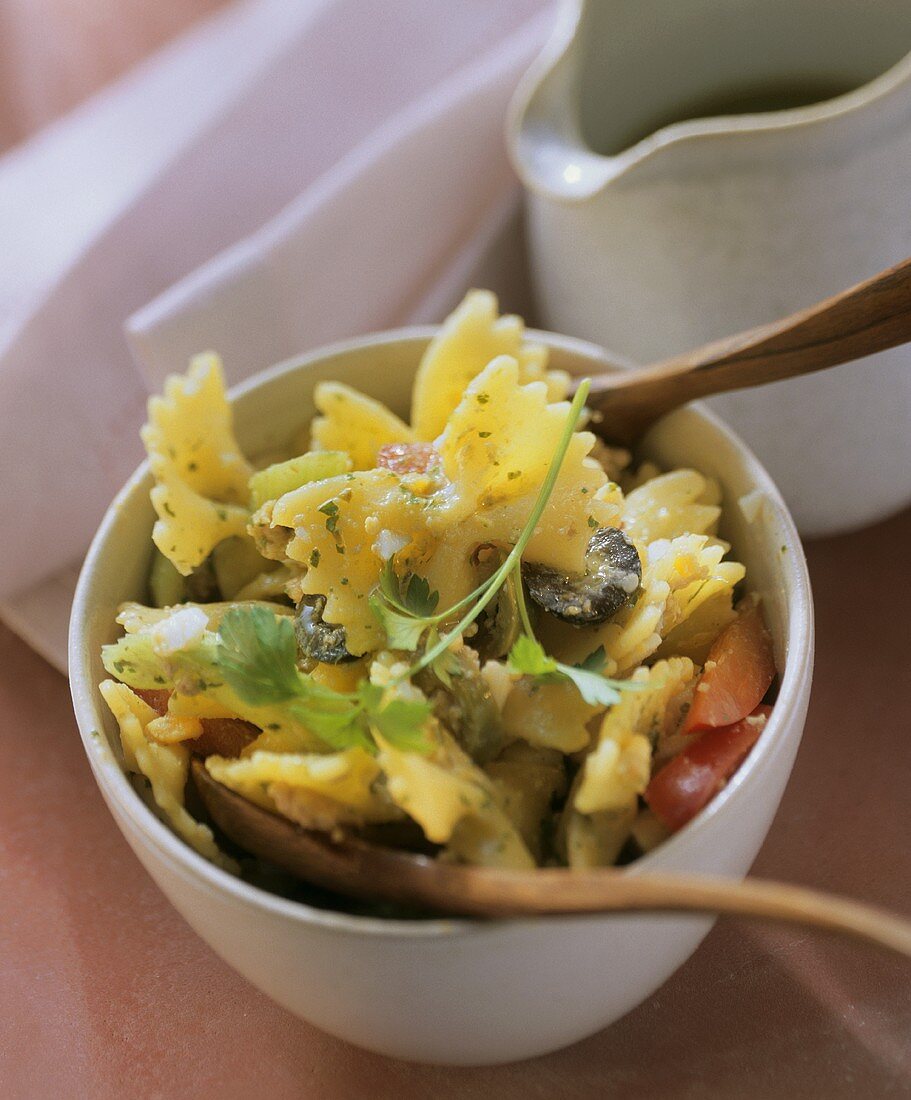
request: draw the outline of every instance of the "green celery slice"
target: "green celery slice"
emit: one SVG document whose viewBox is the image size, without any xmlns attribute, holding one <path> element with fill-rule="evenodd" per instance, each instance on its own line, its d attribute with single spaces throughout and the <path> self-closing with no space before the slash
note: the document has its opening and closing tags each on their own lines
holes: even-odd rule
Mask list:
<svg viewBox="0 0 911 1100">
<path fill-rule="evenodd" d="M 277 499 L 285 494 L 306 484 L 347 473 L 352 467 L 351 459 L 342 451 L 311 451 L 292 459 L 272 465 L 254 474 L 250 479 L 251 509 L 256 510 L 268 501 Z"/>
</svg>

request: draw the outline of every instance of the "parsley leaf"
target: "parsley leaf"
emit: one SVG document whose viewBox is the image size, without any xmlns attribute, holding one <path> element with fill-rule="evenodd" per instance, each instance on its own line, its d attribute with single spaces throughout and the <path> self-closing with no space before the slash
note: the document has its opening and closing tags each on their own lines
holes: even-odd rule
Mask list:
<svg viewBox="0 0 911 1100">
<path fill-rule="evenodd" d="M 407 608 L 415 615 L 421 617 L 433 616 L 439 601 L 439 592 L 431 591 L 429 583 L 425 578 L 412 574 L 409 578 L 405 600 Z"/>
<path fill-rule="evenodd" d="M 383 601 L 376 593 L 372 593 L 368 601 L 371 610 L 385 631 L 388 645 L 392 648 L 413 652 L 417 647 L 424 632 L 429 624 L 424 620 L 396 610 Z"/>
<path fill-rule="evenodd" d="M 353 747 L 361 747 L 371 753 L 375 752 L 375 746 L 364 724 L 362 710 L 345 699 L 341 708 L 329 706 L 317 707 L 311 704 L 303 703 L 293 705 L 291 709 L 295 717 L 329 746 L 338 751 Z"/>
<path fill-rule="evenodd" d="M 395 571 L 392 556 L 385 561 L 379 580 L 379 590 L 388 603 L 402 611 L 407 611 L 401 591 L 399 578 Z"/>
<path fill-rule="evenodd" d="M 568 680 L 574 684 L 584 700 L 591 705 L 612 706 L 620 700 L 621 683 L 604 677 L 600 672 L 591 670 L 592 655 L 582 664 L 590 667 L 568 666 L 547 655 L 539 642 L 526 634 L 518 638 L 509 653 L 508 666 L 513 671 L 549 682 Z M 599 658 L 603 669 L 603 647 Z"/>
<path fill-rule="evenodd" d="M 463 676 L 465 671 L 463 663 L 451 649 L 446 649 L 429 666 L 437 678 L 446 689 L 451 691 L 453 687 L 453 677 L 459 678 Z M 436 644 L 437 639 L 432 632 L 427 641 L 428 646 Z"/>
<path fill-rule="evenodd" d="M 370 723 L 382 737 L 399 750 L 425 752 L 429 749 L 423 730 L 423 726 L 432 711 L 429 703 L 415 700 L 393 699 L 382 708 L 373 710 L 370 717 Z"/>
<path fill-rule="evenodd" d="M 417 617 L 428 618 L 433 616 L 439 600 L 439 593 L 430 589 L 429 581 L 415 574 L 409 574 L 403 583 L 395 572 L 392 557 L 385 562 L 379 581 L 379 591 L 387 603 L 401 612 Z"/>
<path fill-rule="evenodd" d="M 558 662 L 547 655 L 542 645 L 527 634 L 522 634 L 515 642 L 509 652 L 508 661 L 509 668 L 513 671 L 522 674 L 534 676 L 544 676 L 558 672 Z"/>
<path fill-rule="evenodd" d="M 430 703 L 397 699 L 386 702 L 383 689 L 365 680 L 353 693 L 338 692 L 301 673 L 297 666 L 297 650 L 292 621 L 288 617 L 276 615 L 264 606 L 232 608 L 222 619 L 216 651 L 216 663 L 229 686 L 250 705 L 287 704 L 292 715 L 333 749 L 339 750 L 359 746 L 371 752 L 377 751 L 371 730 L 375 729 L 391 744 L 406 751 L 429 751 L 429 746 L 424 733 L 424 725 L 431 712 Z"/>
<path fill-rule="evenodd" d="M 226 681 L 241 699 L 253 705 L 266 705 L 288 701 L 300 693 L 301 674 L 297 668 L 297 649 L 293 625 L 288 617 L 276 615 L 264 607 L 255 606 L 248 609 L 234 608 L 225 615 L 220 625 L 216 659 Z"/>
<path fill-rule="evenodd" d="M 412 652 L 416 649 L 425 630 L 433 626 L 440 620 L 440 616 L 433 616 L 439 600 L 439 593 L 431 590 L 427 579 L 411 573 L 404 582 L 396 575 L 391 558 L 386 561 L 381 574 L 378 588 L 369 596 L 369 604 L 374 615 L 383 627 L 390 647 Z"/>
<path fill-rule="evenodd" d="M 611 706 L 620 701 L 620 682 L 609 679 L 598 673 L 590 672 L 571 666 L 559 664 L 559 672 L 574 683 L 584 701 L 592 705 Z"/>
</svg>

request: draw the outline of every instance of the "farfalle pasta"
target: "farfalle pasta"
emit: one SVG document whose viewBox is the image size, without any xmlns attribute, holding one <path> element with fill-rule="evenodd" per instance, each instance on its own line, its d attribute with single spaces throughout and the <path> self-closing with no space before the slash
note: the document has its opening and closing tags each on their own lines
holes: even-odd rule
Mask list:
<svg viewBox="0 0 911 1100">
<path fill-rule="evenodd" d="M 705 805 L 673 777 L 691 746 L 735 726 L 747 750 L 765 722 L 764 695 L 775 673 L 756 601 L 739 599 L 746 572 L 717 534 L 723 506 L 719 487 L 694 469 L 659 471 L 599 442 L 585 427 L 585 382 L 572 397 L 569 376 L 549 368 L 546 346 L 527 336 L 520 318 L 498 316 L 494 295 L 473 290 L 430 342 L 415 375 L 410 421 L 339 381 L 315 387 L 316 417 L 297 434 L 304 447 L 265 467 L 244 455 L 235 440 L 220 364 L 214 355 L 199 356 L 152 401 L 143 435 L 155 484 L 151 604 L 124 604 L 116 616 L 124 635 L 103 650 L 103 694 L 120 727 L 127 768 L 148 778 L 156 807 L 181 838 L 225 868 L 244 873 L 209 822 L 195 820 L 183 800 L 191 759 L 201 758 L 211 778 L 263 811 L 335 836 L 341 831 L 434 854 L 442 860 L 504 868 L 605 866 L 641 856 Z M 722 786 L 738 762 L 718 758 L 711 789 Z"/>
<path fill-rule="evenodd" d="M 353 469 L 369 470 L 375 467 L 380 449 L 383 445 L 410 442 L 416 438 L 411 428 L 381 403 L 340 383 L 324 382 L 315 386 L 314 403 L 320 415 L 315 418 L 311 427 L 311 439 L 314 450 L 343 452 L 349 456 Z"/>
<path fill-rule="evenodd" d="M 216 355 L 208 354 L 195 357 L 185 377 L 168 379 L 163 397 L 154 397 L 149 401 L 148 420 L 142 435 L 156 483 L 150 498 L 158 516 L 152 537 L 157 548 L 183 576 L 202 564 L 220 542 L 234 535 L 245 535 L 250 516 L 247 510 L 248 484 L 253 469 L 242 455 L 234 437 L 221 364 Z"/>
<path fill-rule="evenodd" d="M 502 354 L 517 360 L 522 383 L 540 381 L 546 384 L 550 401 L 558 401 L 566 396 L 570 378 L 565 373 L 547 370 L 547 350 L 542 344 L 526 339 L 523 321 L 515 315 L 498 316 L 496 297 L 489 291 L 473 290 L 445 322 L 431 342 L 420 365 L 415 379 L 412 402 L 412 424 L 417 439 L 432 440 L 443 432 L 452 413 L 460 402 L 466 388 L 488 364 Z"/>
<path fill-rule="evenodd" d="M 324 620 L 344 626 L 348 652 L 355 656 L 382 648 L 383 636 L 381 626 L 370 610 L 367 596 L 378 582 L 384 561 L 375 546 L 385 530 L 407 540 L 408 547 L 419 534 L 420 508 L 401 488 L 400 478 L 386 469 L 373 470 L 343 475 L 301 487 L 278 500 L 272 512 L 271 525 L 287 527 L 293 532 L 286 546 L 287 558 L 308 568 L 300 582 L 300 593 L 321 594 L 326 598 Z"/>
</svg>

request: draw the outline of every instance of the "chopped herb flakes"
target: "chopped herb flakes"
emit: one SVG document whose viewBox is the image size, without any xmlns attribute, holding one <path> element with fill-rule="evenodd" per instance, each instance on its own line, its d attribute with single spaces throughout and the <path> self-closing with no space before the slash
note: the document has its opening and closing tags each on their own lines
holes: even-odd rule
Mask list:
<svg viewBox="0 0 911 1100">
<path fill-rule="evenodd" d="M 326 529 L 331 533 L 335 534 L 337 532 L 339 508 L 337 504 L 334 500 L 330 500 L 319 506 L 318 511 L 328 517 L 325 524 Z"/>
</svg>

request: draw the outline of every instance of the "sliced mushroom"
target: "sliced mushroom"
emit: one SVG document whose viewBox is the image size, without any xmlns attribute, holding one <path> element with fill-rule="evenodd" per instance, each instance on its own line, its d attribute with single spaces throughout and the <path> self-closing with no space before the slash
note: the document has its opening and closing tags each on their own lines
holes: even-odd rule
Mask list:
<svg viewBox="0 0 911 1100">
<path fill-rule="evenodd" d="M 591 625 L 606 622 L 625 605 L 636 602 L 641 580 L 641 563 L 636 548 L 623 532 L 616 528 L 604 527 L 595 532 L 590 541 L 586 556 L 586 571 L 580 574 L 565 574 L 545 566 L 523 562 L 522 575 L 531 600 L 546 611 L 562 620 L 575 625 Z"/>
<path fill-rule="evenodd" d="M 300 655 L 307 660 L 331 664 L 339 664 L 357 659 L 346 649 L 346 634 L 343 626 L 324 622 L 323 615 L 326 604 L 326 597 L 322 595 L 304 595 L 298 604 L 295 619 L 295 631 Z"/>
</svg>

